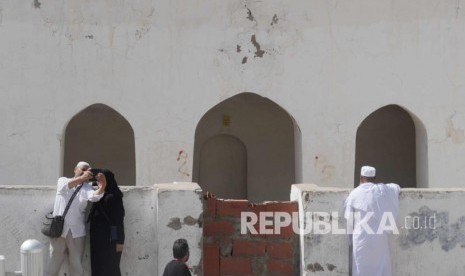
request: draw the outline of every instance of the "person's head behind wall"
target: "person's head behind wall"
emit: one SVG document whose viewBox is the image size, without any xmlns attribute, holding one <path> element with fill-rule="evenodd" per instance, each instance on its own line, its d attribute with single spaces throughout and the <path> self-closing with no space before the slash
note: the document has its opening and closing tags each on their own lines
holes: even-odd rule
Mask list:
<svg viewBox="0 0 465 276">
<path fill-rule="evenodd" d="M 84 172 L 91 168 L 90 164 L 89 163 L 84 161 L 79 161 L 74 169 L 75 177 L 82 175 Z"/>
<path fill-rule="evenodd" d="M 360 179 L 360 183 L 374 182 L 376 178 L 376 170 L 374 167 L 368 166 L 362 166 L 361 168 Z"/>
<path fill-rule="evenodd" d="M 186 239 L 181 238 L 181 239 L 176 240 L 173 245 L 173 257 L 184 262 L 187 262 L 189 258 L 189 247 Z"/>
</svg>

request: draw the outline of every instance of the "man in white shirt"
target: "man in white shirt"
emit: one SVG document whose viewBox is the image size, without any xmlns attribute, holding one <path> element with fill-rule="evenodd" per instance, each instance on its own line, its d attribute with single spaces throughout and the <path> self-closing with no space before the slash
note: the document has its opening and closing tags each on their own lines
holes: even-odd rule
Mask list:
<svg viewBox="0 0 465 276">
<path fill-rule="evenodd" d="M 376 174 L 375 168 L 368 166 L 361 167 L 360 185 L 351 192 L 345 202 L 344 211 L 344 216 L 347 220 L 349 231 L 353 231 L 349 236 L 349 242 L 352 246 L 352 276 L 388 276 L 392 275 L 390 259 L 389 244 L 388 234 L 393 231 L 398 232 L 395 222 L 398 212 L 398 196 L 401 191 L 399 185 L 391 183 L 387 184 L 379 183 L 374 183 Z"/>
<path fill-rule="evenodd" d="M 50 260 L 47 266 L 46 273 L 47 276 L 57 276 L 65 257 L 68 256 L 69 266 L 69 276 L 83 276 L 82 260 L 84 249 L 86 232 L 85 217 L 85 213 L 88 201 L 95 202 L 100 200 L 104 193 L 106 183 L 102 182 L 98 182 L 98 189 L 94 190 L 91 183 L 88 181 L 92 178 L 92 174 L 89 170 L 91 166 L 86 162 L 81 161 L 75 166 L 73 178 L 60 177 L 58 180 L 56 197 L 54 207 L 53 215 L 63 215 L 65 209 L 75 190 L 81 185 L 81 187 L 71 204 L 65 218 L 64 223 L 63 232 L 61 237 L 51 239 L 51 253 Z"/>
</svg>

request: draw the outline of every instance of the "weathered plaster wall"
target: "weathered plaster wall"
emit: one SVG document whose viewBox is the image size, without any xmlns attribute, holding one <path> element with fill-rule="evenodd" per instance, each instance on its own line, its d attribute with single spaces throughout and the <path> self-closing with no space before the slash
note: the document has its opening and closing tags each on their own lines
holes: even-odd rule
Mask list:
<svg viewBox="0 0 465 276">
<path fill-rule="evenodd" d="M 426 187 L 464 187 L 465 170 L 461 169 L 465 154 L 465 111 L 463 104 L 465 49 L 465 1 L 383 0 L 374 2 L 369 0 L 295 1 L 193 1 L 85 1 L 73 0 L 62 2 L 47 0 L 23 1 L 5 0 L 0 2 L 0 74 L 2 81 L 0 85 L 0 174 L 4 184 L 18 185 L 33 183 L 51 186 L 60 172 L 64 129 L 72 116 L 91 104 L 102 103 L 112 107 L 128 120 L 134 131 L 136 147 L 136 185 L 174 181 L 190 181 L 195 128 L 202 115 L 224 99 L 245 91 L 256 93 L 269 98 L 293 115 L 302 132 L 303 181 L 326 186 L 350 186 L 354 171 L 356 127 L 373 111 L 388 104 L 399 104 L 424 124 L 428 144 L 416 147 L 428 152 L 426 161 L 428 170 L 416 178 L 429 181 Z M 185 154 L 181 160 L 176 160 L 181 149 Z M 449 176 L 448 181 L 441 181 L 444 174 Z"/>
<path fill-rule="evenodd" d="M 188 264 L 196 274 L 201 275 L 201 259 L 202 223 L 199 219 L 202 213 L 202 204 L 201 191 L 198 185 L 186 183 L 160 184 L 147 187 L 124 187 L 126 242 L 121 265 L 123 273 L 127 272 L 131 275 L 153 275 L 155 270 L 160 274 L 171 255 L 172 244 L 175 239 L 183 237 L 189 241 L 191 256 Z M 393 275 L 463 275 L 465 270 L 460 260 L 465 259 L 465 218 L 461 207 L 465 196 L 465 189 L 402 189 L 400 201 L 400 212 L 397 223 L 401 234 L 392 236 L 390 241 Z M 47 244 L 47 239 L 39 232 L 43 214 L 52 208 L 55 191 L 54 187 L 22 186 L 0 186 L 0 254 L 6 257 L 5 270 L 10 271 L 19 270 L 20 266 L 19 247 L 24 240 L 33 238 Z M 311 234 L 301 236 L 301 269 L 303 276 L 315 273 L 323 275 L 348 275 L 348 247 L 345 235 Z M 339 188 L 328 188 L 307 184 L 292 185 L 291 199 L 298 202 L 300 215 L 306 212 L 340 212 L 343 201 L 351 190 Z M 89 254 L 87 245 L 84 266 L 89 270 Z M 412 217 L 419 217 L 419 229 L 414 229 Z M 435 217 L 434 230 L 429 223 L 430 217 Z M 339 222 L 340 229 L 346 225 L 341 216 Z"/>
<path fill-rule="evenodd" d="M 402 189 L 400 197 L 400 211 L 396 222 L 399 229 L 399 235 L 392 235 L 390 239 L 390 248 L 393 271 L 393 275 L 463 275 L 465 271 L 462 261 L 465 257 L 465 219 L 462 206 L 465 194 L 465 189 Z M 345 235 L 317 234 L 311 233 L 301 237 L 301 260 L 303 275 L 312 275 L 313 271 L 318 275 L 348 275 L 349 267 L 348 253 L 349 249 Z M 335 188 L 325 188 L 307 184 L 293 185 L 291 193 L 291 199 L 299 201 L 299 212 L 342 212 L 342 203 L 351 190 Z M 345 221 L 341 213 L 338 221 L 340 230 L 345 227 Z"/>
<path fill-rule="evenodd" d="M 158 275 L 162 275 L 165 266 L 169 261 L 173 259 L 172 252 L 173 242 L 179 238 L 184 238 L 189 242 L 190 254 L 188 265 L 192 270 L 194 275 L 201 273 L 201 253 L 202 243 L 201 245 L 203 227 L 201 217 L 203 211 L 202 202 L 202 191 L 198 185 L 194 183 L 176 183 L 174 184 L 161 184 L 156 186 L 158 205 L 157 220 L 158 224 L 156 236 L 158 243 Z M 152 271 L 151 275 L 155 275 Z"/>
<path fill-rule="evenodd" d="M 154 272 L 162 270 L 167 262 L 172 258 L 172 243 L 178 238 L 185 237 L 190 244 L 191 256 L 188 266 L 198 266 L 201 255 L 200 248 L 200 239 L 202 230 L 196 222 L 201 213 L 201 201 L 198 195 L 199 186 L 193 183 L 188 184 L 160 184 L 143 187 L 126 187 L 122 188 L 124 195 L 123 199 L 126 211 L 125 222 L 125 228 L 126 240 L 121 262 L 122 275 L 155 275 Z M 47 238 L 40 233 L 43 215 L 53 208 L 55 192 L 55 187 L 21 186 L 0 186 L 0 255 L 6 256 L 5 271 L 15 271 L 21 269 L 19 248 L 26 239 L 36 239 L 44 244 L 47 256 L 49 242 Z M 187 214 L 196 219 L 187 225 L 182 225 L 182 229 L 172 229 L 167 221 L 169 216 L 180 215 L 176 212 Z M 87 244 L 84 259 L 85 275 L 90 275 L 90 265 L 89 238 Z M 67 272 L 65 266 L 62 272 Z"/>
</svg>

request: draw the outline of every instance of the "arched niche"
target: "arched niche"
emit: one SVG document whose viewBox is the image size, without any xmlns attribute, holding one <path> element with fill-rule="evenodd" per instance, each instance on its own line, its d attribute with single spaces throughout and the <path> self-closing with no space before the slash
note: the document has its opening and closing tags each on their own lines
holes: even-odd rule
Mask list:
<svg viewBox="0 0 465 276">
<path fill-rule="evenodd" d="M 63 175 L 69 176 L 73 174 L 73 170 L 78 161 L 86 161 L 90 163 L 93 168 L 107 168 L 113 171 L 119 185 L 135 185 L 135 148 L 134 133 L 132 127 L 126 119 L 113 109 L 103 104 L 93 104 L 80 112 L 73 117 L 68 124 L 65 131 L 65 138 L 63 159 Z"/>
<path fill-rule="evenodd" d="M 204 183 L 205 177 L 210 178 L 209 174 L 216 175 L 217 187 L 224 187 L 236 184 L 238 189 L 243 190 L 242 183 L 232 184 L 226 175 L 231 173 L 228 168 L 224 168 L 224 177 L 221 177 L 222 173 L 218 166 L 214 169 L 205 165 L 205 145 L 209 146 L 213 137 L 223 137 L 217 139 L 224 139 L 223 135 L 227 135 L 241 142 L 244 146 L 246 154 L 246 189 L 247 193 L 245 198 L 253 202 L 259 202 L 267 200 L 289 200 L 291 184 L 301 183 L 301 135 L 300 130 L 295 121 L 285 110 L 271 100 L 253 93 L 242 93 L 225 100 L 212 108 L 202 117 L 197 126 L 195 136 L 194 150 L 193 181 L 198 183 L 205 191 L 206 187 L 210 188 L 215 183 Z M 237 196 L 228 192 L 229 188 L 216 189 L 218 197 L 227 198 Z M 228 144 L 222 140 L 221 145 L 215 150 L 224 151 Z M 215 157 L 221 153 L 210 153 Z"/>
<path fill-rule="evenodd" d="M 373 112 L 362 122 L 358 128 L 356 138 L 356 154 L 354 178 L 354 186 L 358 186 L 361 166 L 366 165 L 370 165 L 377 168 L 377 182 L 393 182 L 398 184 L 402 187 L 427 187 L 428 176 L 427 159 L 427 142 L 426 131 L 420 120 L 403 108 L 397 105 L 387 105 Z"/>
</svg>

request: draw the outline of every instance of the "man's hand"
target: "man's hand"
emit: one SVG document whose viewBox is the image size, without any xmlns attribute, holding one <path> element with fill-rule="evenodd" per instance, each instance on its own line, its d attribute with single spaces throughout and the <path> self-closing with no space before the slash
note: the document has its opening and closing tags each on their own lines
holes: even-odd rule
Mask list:
<svg viewBox="0 0 465 276">
<path fill-rule="evenodd" d="M 122 252 L 124 247 L 124 244 L 116 244 L 116 252 Z"/>
<path fill-rule="evenodd" d="M 71 189 L 82 183 L 87 181 L 91 179 L 92 178 L 92 174 L 90 171 L 81 169 L 82 168 L 77 168 L 79 176 L 75 176 L 68 184 L 68 188 Z"/>
<path fill-rule="evenodd" d="M 85 182 L 91 179 L 92 178 L 92 174 L 89 170 L 85 170 L 87 171 L 84 171 L 80 177 L 80 179 L 83 181 L 81 182 Z"/>
</svg>

